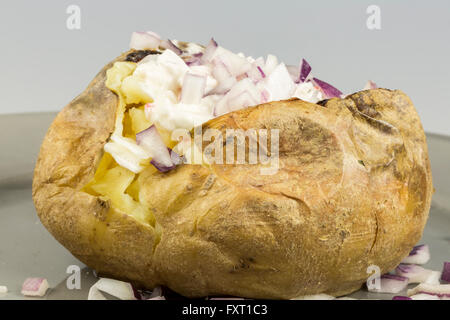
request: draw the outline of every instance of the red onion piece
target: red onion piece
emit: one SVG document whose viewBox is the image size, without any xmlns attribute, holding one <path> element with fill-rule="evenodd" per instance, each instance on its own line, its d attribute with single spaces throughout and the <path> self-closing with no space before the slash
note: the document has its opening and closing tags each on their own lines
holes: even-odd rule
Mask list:
<svg viewBox="0 0 450 320">
<path fill-rule="evenodd" d="M 155 33 L 151 32 L 133 32 L 131 38 L 130 44 L 130 48 L 138 50 L 145 50 L 156 49 L 160 46 L 161 41 L 160 37 Z"/>
<path fill-rule="evenodd" d="M 302 59 L 300 66 L 299 82 L 305 82 L 310 74 L 312 69 L 308 62 L 304 59 Z"/>
<path fill-rule="evenodd" d="M 248 91 L 243 91 L 238 95 L 228 100 L 228 106 L 230 111 L 233 111 L 245 108 L 246 107 L 254 105 L 258 103 L 252 96 Z"/>
<path fill-rule="evenodd" d="M 408 283 L 408 278 L 400 276 L 386 274 L 381 276 L 380 281 L 380 288 L 371 288 L 367 289 L 371 292 L 384 293 L 397 293 L 403 290 L 407 287 Z"/>
<path fill-rule="evenodd" d="M 202 76 L 190 73 L 186 73 L 183 82 L 181 96 L 181 103 L 190 104 L 198 104 L 201 100 L 204 95 L 205 91 L 206 83 L 206 76 Z"/>
<path fill-rule="evenodd" d="M 177 55 L 181 55 L 182 54 L 182 50 L 175 45 L 171 40 L 162 40 L 160 44 L 160 45 L 162 48 L 171 50 L 177 54 Z"/>
<path fill-rule="evenodd" d="M 216 63 L 223 63 L 231 75 L 237 77 L 242 75 L 250 71 L 252 67 L 252 65 L 247 59 L 221 47 L 217 47 L 214 53 L 212 60 Z"/>
<path fill-rule="evenodd" d="M 150 153 L 152 157 L 151 164 L 155 166 L 159 171 L 163 172 L 167 172 L 175 167 L 171 159 L 170 154 L 167 147 L 164 143 L 155 125 L 153 125 L 148 128 L 136 134 L 136 138 L 137 144 L 141 146 Z"/>
<path fill-rule="evenodd" d="M 336 97 L 341 97 L 343 93 L 328 83 L 319 79 L 315 78 L 313 78 L 313 83 L 315 83 L 321 90 L 324 96 L 324 99 L 328 99 Z"/>
<path fill-rule="evenodd" d="M 211 39 L 209 43 L 206 47 L 201 58 L 202 63 L 206 64 L 207 63 L 211 62 L 211 61 L 218 46 L 217 42 L 212 38 Z"/>
<path fill-rule="evenodd" d="M 264 72 L 260 66 L 257 66 L 257 68 L 260 73 L 262 77 L 262 78 L 266 78 L 266 76 Z"/>
<path fill-rule="evenodd" d="M 412 300 L 412 298 L 405 296 L 395 296 L 391 299 L 394 300 Z"/>
<path fill-rule="evenodd" d="M 366 84 L 364 88 L 362 89 L 364 90 L 377 89 L 378 87 L 373 81 L 369 80 Z"/>
<path fill-rule="evenodd" d="M 25 296 L 44 296 L 49 287 L 49 285 L 47 279 L 43 278 L 28 278 L 23 282 L 21 293 Z"/>
<path fill-rule="evenodd" d="M 284 63 L 280 63 L 265 79 L 264 82 L 265 86 L 264 88 L 269 92 L 271 101 L 276 101 L 288 99 L 291 97 L 294 92 L 296 87 L 294 81 L 292 81 L 291 77 Z"/>
<path fill-rule="evenodd" d="M 427 284 L 421 283 L 423 284 L 420 284 L 414 288 L 407 291 L 407 296 L 412 296 L 420 293 L 425 294 L 437 296 L 440 298 L 449 298 L 450 296 L 450 284 L 441 284 L 437 285 Z"/>
<path fill-rule="evenodd" d="M 286 67 L 292 79 L 295 83 L 298 83 L 299 81 L 299 77 L 300 71 L 298 66 L 291 65 L 287 65 Z"/>
<path fill-rule="evenodd" d="M 450 282 L 450 262 L 444 262 L 444 265 L 442 273 L 441 280 L 448 282 Z"/>
<path fill-rule="evenodd" d="M 409 283 L 420 283 L 439 284 L 439 278 L 441 274 L 440 272 L 429 270 L 417 265 L 407 264 L 401 264 L 395 269 L 395 273 L 400 276 L 406 277 L 409 279 Z"/>
<path fill-rule="evenodd" d="M 98 290 L 113 296 L 122 300 L 136 300 L 134 289 L 130 283 L 108 278 L 100 278 L 100 280 L 96 282 L 93 286 Z M 95 292 L 95 290 L 92 291 Z"/>
<path fill-rule="evenodd" d="M 403 259 L 401 263 L 406 264 L 420 264 L 420 265 L 424 264 L 428 262 L 430 258 L 430 253 L 428 245 L 417 245 L 419 246 L 415 246 L 407 257 Z"/>
</svg>

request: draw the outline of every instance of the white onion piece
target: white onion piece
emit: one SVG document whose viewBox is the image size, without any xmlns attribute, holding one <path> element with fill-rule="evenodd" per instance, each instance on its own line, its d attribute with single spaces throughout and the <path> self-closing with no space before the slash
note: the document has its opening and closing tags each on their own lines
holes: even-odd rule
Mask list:
<svg viewBox="0 0 450 320">
<path fill-rule="evenodd" d="M 294 82 L 298 83 L 298 80 L 300 75 L 300 71 L 298 66 L 291 65 L 287 65 L 286 67 L 291 77 Z"/>
<path fill-rule="evenodd" d="M 107 300 L 105 296 L 101 293 L 95 285 L 93 285 L 89 290 L 88 296 L 88 300 Z"/>
<path fill-rule="evenodd" d="M 181 49 L 176 46 L 172 41 L 167 39 L 168 40 L 162 40 L 160 44 L 160 45 L 162 48 L 167 49 L 172 51 L 178 55 L 180 55 L 183 53 Z"/>
<path fill-rule="evenodd" d="M 443 284 L 435 285 L 422 283 L 415 287 L 407 291 L 407 296 L 412 296 L 421 293 L 438 296 L 438 297 L 442 298 L 446 298 L 450 297 L 450 284 Z"/>
<path fill-rule="evenodd" d="M 250 71 L 252 65 L 247 59 L 240 56 L 230 51 L 219 46 L 215 51 L 213 56 L 213 60 L 214 64 L 223 63 L 232 76 L 239 76 L 246 73 Z"/>
<path fill-rule="evenodd" d="M 406 277 L 409 279 L 409 283 L 418 283 L 439 284 L 439 280 L 441 273 L 437 271 L 429 270 L 417 265 L 405 264 L 401 264 L 395 269 L 395 273 L 400 276 Z"/>
<path fill-rule="evenodd" d="M 28 278 L 23 282 L 21 293 L 25 296 L 44 296 L 49 287 L 49 285 L 47 279 L 43 278 Z"/>
<path fill-rule="evenodd" d="M 266 76 L 272 73 L 278 65 L 278 60 L 276 56 L 272 55 L 268 55 L 266 61 L 265 66 L 263 70 L 265 71 L 266 75 Z"/>
<path fill-rule="evenodd" d="M 429 246 L 427 245 L 419 245 L 414 247 L 408 256 L 401 261 L 401 263 L 406 264 L 419 264 L 421 265 L 427 263 L 430 259 L 430 255 Z"/>
<path fill-rule="evenodd" d="M 101 278 L 92 286 L 99 290 L 122 300 L 136 300 L 135 294 L 133 289 L 130 283 L 108 278 Z"/>
<path fill-rule="evenodd" d="M 397 293 L 403 290 L 407 287 L 408 283 L 408 278 L 400 276 L 385 274 L 380 277 L 380 288 L 368 288 L 369 293 L 370 292 L 385 293 Z"/>
<path fill-rule="evenodd" d="M 291 77 L 284 64 L 285 63 L 281 63 L 265 78 L 264 83 L 265 89 L 269 92 L 270 96 L 270 101 L 276 101 L 283 100 L 291 98 L 296 88 L 296 86 Z"/>
<path fill-rule="evenodd" d="M 0 294 L 4 294 L 8 292 L 8 288 L 5 286 L 0 286 Z"/>
<path fill-rule="evenodd" d="M 253 98 L 251 94 L 247 91 L 243 91 L 238 95 L 234 97 L 229 99 L 227 102 L 228 106 L 228 109 L 231 111 L 239 110 L 249 106 L 255 105 L 259 102 Z"/>
<path fill-rule="evenodd" d="M 290 300 L 333 300 L 336 298 L 332 296 L 327 294 L 317 294 L 315 295 L 308 295 L 297 297 Z"/>
<path fill-rule="evenodd" d="M 208 44 L 205 49 L 201 58 L 201 62 L 205 64 L 211 62 L 212 59 L 218 46 L 217 42 L 212 38 Z"/>
<path fill-rule="evenodd" d="M 420 294 L 412 295 L 410 298 L 413 300 L 439 300 L 441 299 L 437 296 L 427 294 L 419 293 Z"/>
<path fill-rule="evenodd" d="M 152 125 L 147 129 L 140 132 L 136 134 L 136 138 L 137 144 L 141 146 L 151 154 L 152 159 L 151 163 L 161 171 L 164 172 L 169 170 L 173 168 L 173 163 L 172 163 L 169 151 L 167 147 L 164 143 L 155 125 Z"/>
<path fill-rule="evenodd" d="M 184 77 L 182 88 L 181 97 L 181 103 L 190 104 L 198 104 L 202 98 L 205 92 L 206 82 L 206 77 L 190 73 L 186 73 Z"/>
<path fill-rule="evenodd" d="M 130 46 L 131 49 L 141 50 L 145 50 L 156 49 L 158 48 L 161 42 L 161 41 L 160 37 L 156 34 L 152 32 L 133 32 L 131 37 Z"/>
</svg>

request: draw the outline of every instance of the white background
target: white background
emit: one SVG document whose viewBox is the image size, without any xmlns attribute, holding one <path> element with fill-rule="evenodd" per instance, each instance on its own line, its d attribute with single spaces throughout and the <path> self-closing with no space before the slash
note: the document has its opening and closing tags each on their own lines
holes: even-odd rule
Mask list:
<svg viewBox="0 0 450 320">
<path fill-rule="evenodd" d="M 241 0 L 211 1 L 190 0 L 186 1 L 139 1 L 135 0 L 119 1 L 48 1 L 17 1 L 0 1 L 0 31 L 1 35 L 0 82 L 1 94 L 0 113 L 15 113 L 59 110 L 84 89 L 103 65 L 127 49 L 131 32 L 137 30 L 152 30 L 168 38 L 206 43 L 212 35 L 224 47 L 256 57 L 273 53 L 288 64 L 296 64 L 302 56 L 309 61 L 316 76 L 333 84 L 346 93 L 360 90 L 368 79 L 372 79 L 382 87 L 401 89 L 411 97 L 417 108 L 427 131 L 450 135 L 450 63 L 450 0 L 415 1 L 411 0 L 381 1 L 349 0 L 281 1 L 245 1 Z M 371 3 L 381 7 L 381 31 L 371 31 L 366 28 L 366 9 Z M 70 31 L 66 27 L 66 9 L 71 3 L 81 7 L 81 30 Z"/>
</svg>

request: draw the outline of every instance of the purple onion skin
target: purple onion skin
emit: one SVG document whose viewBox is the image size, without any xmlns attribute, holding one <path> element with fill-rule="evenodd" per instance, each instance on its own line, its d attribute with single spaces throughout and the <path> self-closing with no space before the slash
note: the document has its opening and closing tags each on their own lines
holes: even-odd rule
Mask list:
<svg viewBox="0 0 450 320">
<path fill-rule="evenodd" d="M 169 171 L 175 168 L 177 166 L 173 165 L 169 167 L 168 167 L 152 159 L 150 162 L 157 170 L 164 173 Z"/>
<path fill-rule="evenodd" d="M 450 262 L 446 262 L 448 261 L 444 262 L 444 265 L 442 273 L 441 280 L 448 282 L 450 282 Z"/>
<path fill-rule="evenodd" d="M 315 82 L 322 90 L 326 96 L 327 99 L 336 97 L 340 97 L 342 94 L 343 93 L 336 88 L 326 82 L 316 78 L 312 78 Z"/>
<path fill-rule="evenodd" d="M 409 254 L 409 256 L 411 256 L 417 254 L 417 252 L 426 246 L 427 245 L 421 244 L 423 245 L 418 245 L 413 248 Z"/>
<path fill-rule="evenodd" d="M 404 296 L 395 296 L 391 299 L 394 300 L 413 300 L 412 298 Z"/>
<path fill-rule="evenodd" d="M 303 58 L 301 65 L 300 75 L 299 78 L 300 82 L 304 82 L 305 81 L 307 77 L 310 73 L 312 69 L 308 62 L 304 59 Z"/>
<path fill-rule="evenodd" d="M 381 276 L 381 278 L 388 279 L 390 279 L 400 281 L 408 281 L 408 278 L 402 276 L 387 274 L 385 274 Z"/>
</svg>

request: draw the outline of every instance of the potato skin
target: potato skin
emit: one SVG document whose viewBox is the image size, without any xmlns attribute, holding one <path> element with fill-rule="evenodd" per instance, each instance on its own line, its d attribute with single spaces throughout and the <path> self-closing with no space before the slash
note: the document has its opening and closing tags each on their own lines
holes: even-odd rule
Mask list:
<svg viewBox="0 0 450 320">
<path fill-rule="evenodd" d="M 342 99 L 331 99 L 318 105 L 295 99 L 269 103 L 227 114 L 206 123 L 203 127 L 222 130 L 233 128 L 276 128 L 280 130 L 280 169 L 276 175 L 259 175 L 260 165 L 183 165 L 168 173 L 147 175 L 142 173 L 145 182 L 140 199 L 150 206 L 162 231 L 161 240 L 157 241 L 153 228 L 140 224 L 131 217 L 110 212 L 109 201 L 79 191 L 93 176 L 103 152 L 102 148 L 114 128 L 117 97 L 104 86 L 105 73 L 110 63 L 97 76 L 84 93 L 62 110 L 51 126 L 44 140 L 36 166 L 33 184 L 33 197 L 39 217 L 50 232 L 80 260 L 101 273 L 123 279 L 148 288 L 163 284 L 180 294 L 190 297 L 223 294 L 255 298 L 288 299 L 303 295 L 322 293 L 341 295 L 357 290 L 367 279 L 367 266 L 378 265 L 383 273 L 393 269 L 419 240 L 428 216 L 432 192 L 431 172 L 425 136 L 419 118 L 410 99 L 403 92 L 380 89 L 359 92 Z M 125 54 L 116 60 L 124 60 Z"/>
</svg>

